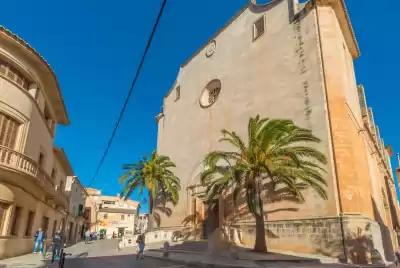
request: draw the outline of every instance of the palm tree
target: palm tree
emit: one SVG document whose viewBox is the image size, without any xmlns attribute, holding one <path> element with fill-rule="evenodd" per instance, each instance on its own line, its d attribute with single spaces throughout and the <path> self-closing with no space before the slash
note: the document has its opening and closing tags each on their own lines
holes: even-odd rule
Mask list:
<svg viewBox="0 0 400 268">
<path fill-rule="evenodd" d="M 301 203 L 305 200 L 302 191 L 305 187 L 310 187 L 326 200 L 327 196 L 325 189 L 326 183 L 322 175 L 324 169 L 320 166 L 326 164 L 326 158 L 322 153 L 312 147 L 308 147 L 306 143 L 319 143 L 320 139 L 314 136 L 311 131 L 297 126 L 290 120 L 262 119 L 258 116 L 249 120 L 248 127 L 248 139 L 246 143 L 234 131 L 222 130 L 223 138 L 219 141 L 228 143 L 235 149 L 231 151 L 214 151 L 207 154 L 204 161 L 205 170 L 200 174 L 201 182 L 206 188 L 208 200 L 213 200 L 232 193 L 235 204 L 240 194 L 245 198 L 250 213 L 256 218 L 256 234 L 255 251 L 262 252 L 267 251 L 265 235 L 264 214 L 264 202 L 266 197 L 274 195 L 277 190 L 284 188 Z M 266 184 L 271 185 L 266 188 Z"/>
<path fill-rule="evenodd" d="M 141 196 L 145 187 L 149 188 L 150 206 L 150 212 L 151 214 L 154 207 L 153 200 L 157 203 L 155 207 L 159 208 L 158 210 L 163 211 L 167 202 L 171 202 L 175 206 L 179 200 L 180 182 L 179 178 L 170 170 L 176 166 L 168 156 L 159 155 L 156 150 L 152 152 L 150 159 L 144 156 L 137 163 L 131 164 L 125 164 L 122 169 L 127 171 L 120 176 L 119 181 L 123 186 L 121 196 L 128 199 L 134 190 L 139 189 L 139 196 Z"/>
</svg>

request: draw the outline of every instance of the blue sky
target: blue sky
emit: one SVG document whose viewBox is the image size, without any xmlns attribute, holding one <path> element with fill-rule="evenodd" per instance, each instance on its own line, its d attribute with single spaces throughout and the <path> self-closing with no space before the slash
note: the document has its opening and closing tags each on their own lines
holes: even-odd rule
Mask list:
<svg viewBox="0 0 400 268">
<path fill-rule="evenodd" d="M 53 67 L 58 77 L 72 125 L 68 127 L 58 127 L 56 143 L 65 149 L 76 173 L 84 184 L 89 183 L 105 148 L 129 88 L 162 0 L 121 0 L 116 2 L 102 0 L 36 1 L 2 1 L 2 10 L 10 10 L 2 13 L 0 23 L 24 39 L 43 55 Z M 172 85 L 181 64 L 187 59 L 245 4 L 248 0 L 169 0 L 151 49 L 111 150 L 93 186 L 101 189 L 107 194 L 116 195 L 120 190 L 117 180 L 122 164 L 136 161 L 145 152 L 150 153 L 156 146 L 157 127 L 154 118 L 160 111 L 164 95 Z M 369 105 L 373 107 L 375 118 L 386 144 L 392 145 L 395 152 L 400 151 L 396 119 L 400 92 L 398 84 L 400 54 L 398 47 L 399 40 L 396 16 L 400 6 L 400 1 L 391 1 L 390 6 L 347 0 L 347 6 L 360 47 L 362 56 L 355 61 L 357 81 L 364 84 Z M 398 165 L 393 157 L 393 168 Z"/>
</svg>

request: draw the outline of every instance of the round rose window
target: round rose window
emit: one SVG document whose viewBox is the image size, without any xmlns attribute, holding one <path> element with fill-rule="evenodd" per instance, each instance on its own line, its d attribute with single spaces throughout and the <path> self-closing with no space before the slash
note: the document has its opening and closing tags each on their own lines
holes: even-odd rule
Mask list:
<svg viewBox="0 0 400 268">
<path fill-rule="evenodd" d="M 215 103 L 218 98 L 219 95 L 221 90 L 221 81 L 217 79 L 215 79 L 208 83 L 206 87 L 203 90 L 200 99 L 200 103 L 201 107 L 206 108 L 210 106 Z"/>
</svg>

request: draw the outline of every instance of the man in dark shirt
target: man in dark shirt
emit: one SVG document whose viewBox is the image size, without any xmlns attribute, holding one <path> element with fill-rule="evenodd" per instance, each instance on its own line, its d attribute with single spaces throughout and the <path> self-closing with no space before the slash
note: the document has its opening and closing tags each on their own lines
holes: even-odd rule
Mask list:
<svg viewBox="0 0 400 268">
<path fill-rule="evenodd" d="M 63 241 L 63 235 L 61 230 L 59 228 L 59 230 L 55 232 L 53 236 L 52 247 L 53 248 L 52 253 L 52 261 L 53 263 L 55 259 L 57 260 L 60 258 L 59 253 L 60 255 L 60 251 Z"/>
</svg>

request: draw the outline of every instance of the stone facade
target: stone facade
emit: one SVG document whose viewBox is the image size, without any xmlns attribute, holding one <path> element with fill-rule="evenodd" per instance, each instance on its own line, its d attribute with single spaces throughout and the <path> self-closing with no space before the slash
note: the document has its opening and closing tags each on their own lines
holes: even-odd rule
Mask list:
<svg viewBox="0 0 400 268">
<path fill-rule="evenodd" d="M 65 185 L 66 177 L 74 174 L 65 159 L 60 160 L 57 156 L 58 148 L 54 147 L 56 124 L 69 125 L 69 121 L 57 80 L 53 71 L 47 62 L 30 46 L 17 36 L 0 26 L 0 258 L 8 258 L 32 252 L 34 244 L 33 236 L 38 228 L 43 228 L 50 240 L 54 231 L 64 226 L 69 203 L 68 196 L 65 191 Z"/>
<path fill-rule="evenodd" d="M 289 252 L 306 253 L 311 253 L 334 257 L 341 261 L 344 261 L 344 253 L 346 250 L 349 262 L 362 264 L 371 263 L 381 263 L 386 257 L 384 253 L 392 247 L 391 239 L 395 237 L 395 233 L 383 225 L 379 224 L 375 221 L 361 215 L 347 215 L 342 218 L 338 217 L 332 217 L 312 219 L 285 220 L 279 221 L 270 221 L 266 224 L 267 236 L 266 234 L 268 248 Z M 255 238 L 255 225 L 243 222 L 230 226 L 231 241 L 239 245 L 251 246 L 254 242 Z M 342 235 L 341 224 L 341 220 L 343 222 L 344 236 Z M 382 234 L 384 234 L 386 239 L 382 239 Z"/>
<path fill-rule="evenodd" d="M 371 250 L 377 251 L 383 259 L 392 259 L 393 247 L 398 245 L 393 230 L 398 224 L 396 197 L 389 157 L 366 102 L 363 87 L 357 85 L 352 61 L 359 56 L 359 50 L 343 0 L 311 1 L 301 4 L 294 0 L 276 0 L 267 4 L 257 5 L 252 1 L 246 6 L 206 44 L 181 66 L 176 82 L 165 97 L 162 111 L 156 118 L 158 125 L 158 153 L 170 156 L 177 166 L 176 173 L 181 180 L 180 203 L 172 208 L 172 216 L 162 216 L 160 228 L 165 230 L 182 229 L 184 217 L 197 212 L 214 223 L 205 222 L 205 237 L 229 221 L 232 226 L 247 218 L 245 208 L 237 207 L 230 212 L 231 205 L 225 200 L 211 211 L 203 200 L 196 198 L 202 161 L 208 151 L 230 149 L 225 145 L 218 142 L 222 128 L 234 131 L 245 139 L 248 119 L 258 114 L 262 117 L 291 119 L 298 125 L 311 129 L 322 142 L 316 147 L 328 157 L 327 172 L 326 176 L 328 197 L 325 201 L 312 191 L 305 192 L 306 202 L 299 204 L 290 199 L 265 204 L 267 214 L 266 225 L 272 236 L 267 238 L 270 248 L 328 255 L 342 258 L 345 247 L 349 261 L 372 262 Z M 358 247 L 357 259 L 347 246 L 337 247 L 336 239 L 343 236 L 347 243 L 355 231 L 358 235 L 359 231 L 371 241 L 371 249 Z M 319 240 L 320 248 L 310 243 Z M 247 235 L 253 243 L 255 239 L 246 231 Z M 229 219 L 231 213 L 241 215 Z M 254 219 L 249 217 L 247 223 L 251 225 Z M 344 215 L 342 224 L 340 215 Z"/>
</svg>

